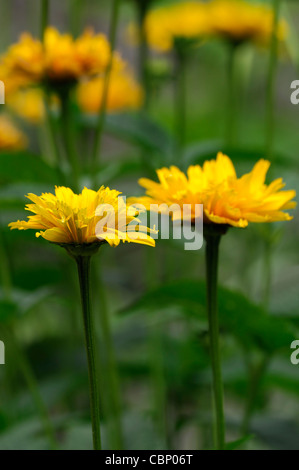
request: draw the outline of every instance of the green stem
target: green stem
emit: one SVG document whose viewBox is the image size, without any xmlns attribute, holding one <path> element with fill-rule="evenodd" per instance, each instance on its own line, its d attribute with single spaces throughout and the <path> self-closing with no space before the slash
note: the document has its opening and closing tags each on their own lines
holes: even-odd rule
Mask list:
<svg viewBox="0 0 299 470">
<path fill-rule="evenodd" d="M 87 356 L 89 379 L 90 402 L 94 450 L 101 450 L 100 412 L 100 402 L 97 359 L 97 350 L 95 342 L 95 335 L 90 298 L 90 266 L 91 256 L 85 256 L 77 255 L 75 258 L 77 265 L 79 279 L 81 298 L 85 338 L 85 343 Z"/>
<path fill-rule="evenodd" d="M 44 429 L 45 433 L 48 438 L 51 450 L 55 450 L 57 447 L 57 443 L 54 430 L 51 422 L 49 416 L 48 411 L 42 398 L 34 372 L 28 359 L 24 351 L 18 344 L 16 340 L 15 335 L 13 328 L 6 328 L 7 335 L 8 335 L 10 344 L 12 347 L 16 355 L 18 365 L 22 373 L 29 390 L 31 394 L 36 407 L 39 413 L 40 419 Z"/>
<path fill-rule="evenodd" d="M 148 109 L 150 94 L 150 87 L 147 67 L 148 63 L 149 55 L 149 50 L 145 31 L 144 27 L 144 23 L 148 10 L 149 6 L 149 2 L 145 0 L 144 2 L 137 2 L 138 20 L 140 34 L 139 53 L 139 73 L 140 79 L 144 89 L 145 97 L 143 108 L 144 110 Z"/>
<path fill-rule="evenodd" d="M 82 12 L 84 3 L 83 0 L 69 0 L 69 10 L 70 26 L 70 30 L 73 36 L 75 37 L 79 34 L 81 25 Z"/>
<path fill-rule="evenodd" d="M 112 432 L 112 441 L 114 446 L 113 450 L 122 450 L 124 445 L 123 440 L 121 417 L 121 401 L 119 391 L 119 380 L 115 354 L 108 309 L 105 291 L 102 279 L 98 273 L 97 275 L 97 288 L 99 293 L 101 304 L 100 313 L 101 327 L 103 338 L 103 345 L 106 357 L 105 358 L 105 368 L 109 400 L 111 410 L 113 427 Z"/>
<path fill-rule="evenodd" d="M 69 91 L 65 93 L 61 93 L 60 99 L 61 97 L 62 121 L 62 129 L 65 146 L 66 154 L 71 166 L 72 173 L 73 187 L 74 191 L 77 192 L 80 190 L 79 185 L 79 160 L 76 147 L 74 142 L 75 136 L 72 119 L 72 112 L 71 105 L 70 92 Z"/>
<path fill-rule="evenodd" d="M 227 73 L 228 88 L 227 103 L 227 109 L 226 138 L 227 146 L 230 147 L 235 144 L 234 138 L 235 136 L 236 114 L 237 113 L 236 104 L 236 89 L 235 70 L 235 66 L 236 46 L 230 43 L 228 46 L 229 48 L 228 54 Z"/>
<path fill-rule="evenodd" d="M 153 387 L 153 401 L 158 432 L 163 440 L 163 444 L 168 448 L 169 444 L 166 414 L 167 416 L 167 390 L 164 369 L 162 336 L 161 325 L 154 325 L 153 329 L 150 336 L 150 350 L 151 364 Z"/>
<path fill-rule="evenodd" d="M 241 429 L 242 435 L 246 436 L 250 431 L 250 424 L 252 416 L 255 410 L 256 401 L 262 381 L 264 375 L 267 369 L 269 362 L 269 357 L 264 356 L 256 367 L 249 367 L 249 388 L 245 411 Z"/>
<path fill-rule="evenodd" d="M 273 157 L 274 132 L 275 122 L 275 96 L 276 74 L 277 67 L 278 45 L 278 31 L 281 0 L 272 0 L 273 6 L 273 23 L 271 40 L 269 64 L 267 80 L 266 101 L 266 139 L 265 143 L 266 147 L 266 154 L 267 158 L 272 159 Z"/>
<path fill-rule="evenodd" d="M 12 287 L 12 283 L 10 271 L 10 266 L 6 248 L 4 243 L 3 230 L 1 226 L 0 229 L 0 272 L 1 282 L 3 290 L 4 298 L 8 300 L 11 298 Z"/>
<path fill-rule="evenodd" d="M 57 445 L 54 431 L 45 405 L 39 390 L 36 378 L 29 362 L 22 348 L 18 344 L 15 338 L 15 334 L 13 328 L 8 328 L 7 326 L 6 331 L 9 337 L 9 341 L 13 348 L 18 358 L 17 362 L 22 372 L 40 416 L 45 432 L 48 437 L 51 449 L 55 449 Z M 12 296 L 12 285 L 10 265 L 3 239 L 2 228 L 0 226 L 0 275 L 5 299 L 9 301 Z"/>
<path fill-rule="evenodd" d="M 109 40 L 110 42 L 111 54 L 109 62 L 105 72 L 103 93 L 102 102 L 100 107 L 98 121 L 95 136 L 93 152 L 92 159 L 92 166 L 95 174 L 95 169 L 97 161 L 100 160 L 100 155 L 101 149 L 102 139 L 106 116 L 106 111 L 110 78 L 111 73 L 113 65 L 114 51 L 115 49 L 117 32 L 119 16 L 120 4 L 120 0 L 113 0 L 111 21 L 110 26 Z"/>
<path fill-rule="evenodd" d="M 183 149 L 186 142 L 186 121 L 187 117 L 186 106 L 186 71 L 187 59 L 185 53 L 177 48 L 176 53 L 176 66 L 175 89 L 175 134 L 177 138 L 177 144 L 178 146 L 177 155 L 178 161 L 182 156 Z"/>
<path fill-rule="evenodd" d="M 54 122 L 50 107 L 50 98 L 49 94 L 46 89 L 45 92 L 44 104 L 45 112 L 45 127 L 51 150 L 52 156 L 53 154 L 53 159 L 58 169 L 61 163 L 61 158 L 59 146 L 56 137 L 56 133 L 55 122 Z"/>
<path fill-rule="evenodd" d="M 42 41 L 43 39 L 45 30 L 48 25 L 49 13 L 49 0 L 41 0 L 41 22 L 40 35 Z"/>
<path fill-rule="evenodd" d="M 207 310 L 209 326 L 210 348 L 213 376 L 213 392 L 216 422 L 215 435 L 215 448 L 218 450 L 223 450 L 225 446 L 225 425 L 223 405 L 223 391 L 221 365 L 219 341 L 219 327 L 218 312 L 217 291 L 218 269 L 218 263 L 219 247 L 221 236 L 220 234 L 210 233 L 205 236 L 206 240 L 206 272 L 207 294 Z"/>
</svg>

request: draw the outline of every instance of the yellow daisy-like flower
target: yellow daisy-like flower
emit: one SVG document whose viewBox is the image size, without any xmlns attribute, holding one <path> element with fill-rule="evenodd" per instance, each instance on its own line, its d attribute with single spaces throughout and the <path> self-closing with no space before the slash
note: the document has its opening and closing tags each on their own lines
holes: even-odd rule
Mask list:
<svg viewBox="0 0 299 470">
<path fill-rule="evenodd" d="M 207 9 L 205 4 L 192 1 L 190 2 L 184 2 L 164 7 L 150 11 L 147 15 L 144 26 L 148 44 L 154 49 L 161 52 L 166 52 L 172 49 L 174 45 L 175 39 L 180 38 L 197 40 L 209 31 L 209 19 L 207 15 Z"/>
<path fill-rule="evenodd" d="M 27 146 L 27 139 L 25 135 L 19 130 L 15 126 L 10 119 L 6 116 L 0 114 L 0 151 L 15 151 L 23 149 Z"/>
<path fill-rule="evenodd" d="M 26 209 L 34 214 L 28 217 L 29 221 L 18 221 L 9 224 L 9 228 L 23 230 L 32 229 L 37 230 L 36 237 L 40 236 L 53 243 L 64 245 L 81 245 L 100 244 L 107 241 L 110 246 L 117 246 L 121 241 L 139 243 L 155 247 L 155 241 L 148 233 L 152 232 L 149 228 L 142 226 L 138 217 L 139 211 L 127 205 L 120 196 L 120 192 L 102 186 L 97 192 L 86 188 L 78 195 L 73 193 L 72 189 L 65 187 L 56 187 L 55 194 L 45 193 L 40 196 L 30 194 L 26 197 L 34 203 L 26 205 Z"/>
<path fill-rule="evenodd" d="M 11 78 L 33 83 L 50 82 L 71 82 L 76 81 L 83 76 L 90 76 L 104 72 L 110 60 L 111 54 L 111 49 L 106 37 L 102 34 L 94 34 L 92 30 L 86 30 L 80 38 L 75 39 L 69 34 L 60 34 L 54 27 L 48 27 L 45 31 L 43 42 L 34 38 L 28 33 L 22 34 L 19 41 L 11 46 L 8 50 L 2 57 L 0 63 L 0 69 L 6 70 L 6 79 L 8 83 Z M 116 57 L 116 62 L 119 63 L 120 59 Z"/>
<path fill-rule="evenodd" d="M 139 180 L 139 184 L 145 188 L 147 196 L 136 198 L 131 198 L 129 202 L 136 205 L 141 204 L 149 210 L 151 205 L 164 203 L 168 206 L 175 204 L 181 209 L 173 212 L 173 218 L 178 219 L 182 217 L 182 209 L 184 204 L 191 205 L 191 219 L 196 217 L 196 204 L 203 204 L 204 223 L 225 224 L 237 227 L 246 227 L 249 222 L 271 222 L 289 220 L 293 218 L 287 213 L 282 211 L 294 208 L 297 204 L 292 200 L 296 195 L 295 190 L 280 191 L 285 186 L 281 178 L 275 180 L 267 186 L 265 182 L 266 174 L 271 163 L 262 159 L 256 163 L 252 171 L 238 178 L 234 167 L 230 159 L 225 155 L 218 153 L 216 160 L 206 161 L 202 167 L 198 165 L 189 167 L 186 175 L 176 167 L 164 168 L 157 171 L 159 183 L 143 178 Z"/>
<path fill-rule="evenodd" d="M 266 5 L 249 3 L 242 0 L 212 0 L 207 6 L 211 31 L 211 34 L 228 39 L 237 44 L 247 41 L 251 41 L 262 44 L 268 44 L 272 33 L 273 25 L 273 9 Z M 279 24 L 278 33 L 278 39 L 281 40 L 285 39 L 287 32 L 287 23 L 282 19 Z"/>
<path fill-rule="evenodd" d="M 142 88 L 135 80 L 130 72 L 125 70 L 123 71 L 116 71 L 111 73 L 109 81 L 109 86 L 107 100 L 107 111 L 112 112 L 118 112 L 130 109 L 138 109 L 142 105 L 143 99 L 143 92 Z M 98 78 L 83 82 L 78 87 L 77 94 L 78 104 L 83 111 L 87 113 L 98 113 L 99 110 L 102 104 L 104 91 L 105 81 L 103 76 L 96 77 Z"/>
</svg>

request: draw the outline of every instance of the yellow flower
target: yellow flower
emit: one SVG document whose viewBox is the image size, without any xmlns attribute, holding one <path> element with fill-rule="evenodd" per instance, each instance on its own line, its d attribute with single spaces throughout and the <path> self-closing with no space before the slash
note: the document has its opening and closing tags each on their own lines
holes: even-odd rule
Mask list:
<svg viewBox="0 0 299 470">
<path fill-rule="evenodd" d="M 21 89 L 12 94 L 6 101 L 8 105 L 12 112 L 34 124 L 40 123 L 44 119 L 44 114 L 43 93 L 41 89 L 35 88 L 30 88 L 28 89 Z"/>
<path fill-rule="evenodd" d="M 0 63 L 0 68 L 6 69 L 7 80 L 11 77 L 14 79 L 23 80 L 34 83 L 49 82 L 71 82 L 76 81 L 83 76 L 91 76 L 95 74 L 103 73 L 106 68 L 111 56 L 111 48 L 105 36 L 101 34 L 95 35 L 92 30 L 86 30 L 80 38 L 75 39 L 69 34 L 60 34 L 54 27 L 48 27 L 45 32 L 43 42 L 33 38 L 30 34 L 26 33 L 22 34 L 19 41 L 8 49 L 7 53 L 2 56 Z M 116 62 L 119 62 L 119 58 L 115 58 Z"/>
<path fill-rule="evenodd" d="M 154 49 L 161 52 L 166 52 L 172 49 L 176 38 L 180 38 L 198 40 L 209 31 L 209 19 L 207 15 L 207 9 L 205 4 L 192 1 L 172 5 L 153 10 L 148 13 L 144 23 L 145 32 L 149 45 Z"/>
<path fill-rule="evenodd" d="M 232 42 L 239 43 L 247 41 L 251 41 L 262 44 L 268 44 L 272 33 L 273 23 L 273 9 L 266 5 L 249 3 L 242 0 L 213 0 L 207 5 L 211 30 L 211 34 L 231 40 Z M 287 26 L 286 22 L 282 20 L 279 24 L 278 35 L 278 40 L 283 40 L 287 32 Z"/>
<path fill-rule="evenodd" d="M 16 128 L 9 118 L 3 115 L 0 115 L 0 151 L 9 151 L 20 150 L 26 147 L 27 143 L 27 139 L 25 135 L 20 131 Z"/>
<path fill-rule="evenodd" d="M 293 200 L 297 193 L 293 190 L 280 191 L 285 186 L 281 178 L 275 180 L 267 186 L 265 182 L 266 174 L 271 163 L 262 159 L 256 163 L 252 171 L 238 178 L 230 158 L 219 152 L 216 160 L 206 161 L 202 167 L 198 165 L 189 167 L 186 175 L 176 167 L 164 168 L 157 171 L 159 183 L 143 178 L 138 183 L 146 189 L 147 196 L 138 198 L 131 198 L 128 202 L 135 205 L 142 204 L 149 210 L 151 205 L 166 203 L 167 207 L 176 203 L 180 209 L 173 213 L 173 219 L 180 219 L 182 210 L 184 204 L 191 204 L 191 219 L 195 219 L 196 209 L 196 204 L 203 204 L 204 223 L 226 224 L 238 227 L 246 227 L 249 222 L 273 222 L 293 219 L 284 210 L 293 208 L 297 205 Z"/>
<path fill-rule="evenodd" d="M 138 109 L 142 105 L 143 99 L 143 91 L 140 85 L 136 83 L 131 73 L 124 70 L 120 72 L 116 71 L 111 73 L 109 81 L 109 86 L 107 100 L 107 111 L 112 112 L 118 112 L 130 109 Z M 103 76 L 96 77 L 98 78 L 83 82 L 78 86 L 77 97 L 79 106 L 84 112 L 97 114 L 102 104 L 105 80 Z"/>
<path fill-rule="evenodd" d="M 30 194 L 26 197 L 34 203 L 26 205 L 26 209 L 34 214 L 28 217 L 29 221 L 19 221 L 8 224 L 11 229 L 25 230 L 30 229 L 38 230 L 36 237 L 41 236 L 51 242 L 64 245 L 81 245 L 100 244 L 106 241 L 111 246 L 118 246 L 120 241 L 137 243 L 154 246 L 156 241 L 147 234 L 152 232 L 149 228 L 142 226 L 137 218 L 139 211 L 127 205 L 120 196 L 120 192 L 102 186 L 97 192 L 86 188 L 78 195 L 73 193 L 72 189 L 65 187 L 56 187 L 55 194 L 45 193 L 40 196 Z M 134 230 L 136 223 L 139 231 Z"/>
<path fill-rule="evenodd" d="M 44 94 L 41 88 L 33 87 L 28 88 L 21 88 L 11 94 L 9 94 L 6 101 L 7 105 L 13 113 L 32 124 L 39 124 L 44 120 L 45 114 L 44 98 Z M 55 111 L 59 110 L 59 105 L 60 105 L 58 97 L 55 95 L 51 96 L 50 104 L 51 110 Z"/>
</svg>

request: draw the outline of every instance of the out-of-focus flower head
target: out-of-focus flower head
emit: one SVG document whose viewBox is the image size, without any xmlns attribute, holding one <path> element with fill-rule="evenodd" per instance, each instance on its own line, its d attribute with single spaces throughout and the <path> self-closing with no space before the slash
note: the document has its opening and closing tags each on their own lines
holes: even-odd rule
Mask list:
<svg viewBox="0 0 299 470">
<path fill-rule="evenodd" d="M 216 160 L 206 161 L 202 167 L 198 165 L 189 167 L 186 175 L 176 167 L 164 168 L 157 171 L 159 183 L 145 178 L 139 179 L 139 184 L 146 189 L 146 196 L 138 198 L 130 198 L 128 203 L 137 205 L 141 204 L 149 210 L 155 204 L 164 204 L 160 210 L 163 214 L 163 207 L 176 204 L 177 210 L 173 212 L 173 220 L 179 220 L 182 216 L 184 204 L 191 205 L 191 220 L 195 220 L 196 214 L 196 204 L 203 204 L 204 224 L 224 224 L 244 228 L 251 222 L 259 223 L 289 220 L 293 218 L 283 210 L 293 209 L 297 205 L 292 199 L 297 195 L 294 190 L 280 191 L 285 185 L 280 177 L 269 184 L 265 184 L 266 174 L 271 163 L 262 159 L 257 162 L 252 171 L 238 178 L 233 164 L 227 156 L 219 153 Z"/>
<path fill-rule="evenodd" d="M 193 1 L 189 2 L 184 2 L 163 7 L 149 11 L 146 17 L 144 26 L 145 30 L 145 34 L 149 45 L 154 49 L 160 52 L 166 52 L 170 50 L 174 47 L 176 39 L 181 39 L 195 41 L 199 40 L 209 32 L 209 18 L 207 14 L 207 9 L 206 4 L 198 2 Z"/>
<path fill-rule="evenodd" d="M 45 106 L 44 101 L 45 99 L 44 92 L 41 88 L 37 87 L 29 87 L 27 88 L 21 88 L 14 92 L 15 93 L 8 94 L 6 102 L 9 108 L 13 113 L 32 124 L 36 125 L 41 123 L 44 119 L 45 115 Z M 50 100 L 50 107 L 52 112 L 56 112 L 59 111 L 60 105 L 59 98 L 55 95 L 51 95 Z"/>
<path fill-rule="evenodd" d="M 48 241 L 61 245 L 99 245 L 106 242 L 111 246 L 118 246 L 121 241 L 155 246 L 155 240 L 149 235 L 151 231 L 148 227 L 142 226 L 137 218 L 139 211 L 127 205 L 123 199 L 119 197 L 121 193 L 103 186 L 97 191 L 84 188 L 81 194 L 74 194 L 70 188 L 64 187 L 55 187 L 55 194 L 45 193 L 40 196 L 33 194 L 28 194 L 28 199 L 33 202 L 25 208 L 34 215 L 29 216 L 28 221 L 19 221 L 8 224 L 11 229 L 25 230 L 30 229 L 37 230 L 36 237 L 41 236 Z M 138 222 L 139 231 L 136 231 L 136 222 Z"/>
<path fill-rule="evenodd" d="M 16 128 L 12 121 L 5 115 L 0 114 L 0 151 L 15 151 L 24 149 L 27 145 L 27 138 L 20 130 Z"/>
<path fill-rule="evenodd" d="M 79 37 L 75 39 L 69 34 L 60 34 L 54 27 L 48 27 L 45 31 L 43 42 L 33 38 L 30 34 L 26 33 L 22 34 L 19 41 L 11 46 L 8 50 L 2 57 L 0 61 L 0 67 L 5 73 L 5 83 L 9 86 L 10 80 L 36 84 L 42 84 L 44 83 L 52 85 L 64 83 L 75 83 L 82 77 L 103 73 L 109 63 L 111 56 L 111 49 L 109 43 L 103 34 L 95 34 L 92 30 L 88 29 Z M 119 57 L 115 56 L 116 67 L 119 67 L 121 62 Z"/>
<path fill-rule="evenodd" d="M 106 110 L 109 112 L 119 112 L 132 109 L 138 109 L 142 105 L 143 99 L 143 92 L 142 88 L 135 80 L 131 72 L 125 69 L 121 71 L 112 71 L 109 80 L 109 85 L 107 97 L 107 103 Z M 95 78 L 81 83 L 79 84 L 77 92 L 77 98 L 79 106 L 85 113 L 98 113 L 102 105 L 105 86 L 105 80 L 104 76 L 99 76 Z"/>
<path fill-rule="evenodd" d="M 233 43 L 238 44 L 248 41 L 254 42 L 258 44 L 264 45 L 268 45 L 272 34 L 273 24 L 273 10 L 270 6 L 262 4 L 255 4 L 247 2 L 244 0 L 212 0 L 207 6 L 210 25 L 212 35 L 229 40 Z M 284 20 L 280 20 L 278 30 L 278 40 L 284 40 L 287 33 L 287 24 Z"/>
</svg>

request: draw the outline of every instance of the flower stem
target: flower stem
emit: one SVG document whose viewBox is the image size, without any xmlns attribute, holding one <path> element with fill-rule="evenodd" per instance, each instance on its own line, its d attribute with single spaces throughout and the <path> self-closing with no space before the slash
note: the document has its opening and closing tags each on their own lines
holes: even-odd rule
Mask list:
<svg viewBox="0 0 299 470">
<path fill-rule="evenodd" d="M 41 15 L 40 34 L 41 40 L 43 40 L 45 30 L 48 25 L 49 13 L 49 0 L 41 0 Z"/>
<path fill-rule="evenodd" d="M 207 294 L 207 310 L 209 327 L 210 345 L 210 349 L 213 377 L 213 392 L 215 412 L 216 421 L 215 438 L 215 448 L 218 450 L 223 450 L 225 446 L 225 425 L 223 405 L 223 391 L 221 365 L 219 341 L 219 326 L 218 313 L 217 290 L 218 268 L 218 263 L 219 247 L 221 236 L 220 234 L 213 233 L 205 234 L 206 244 L 206 272 Z"/>
<path fill-rule="evenodd" d="M 107 384 L 109 388 L 108 394 L 108 398 L 112 419 L 112 437 L 111 442 L 113 442 L 113 450 L 122 450 L 124 446 L 121 419 L 121 402 L 119 390 L 119 380 L 115 354 L 110 322 L 107 301 L 101 275 L 102 274 L 97 271 L 96 275 L 97 287 L 100 298 L 101 305 L 100 312 L 101 327 L 103 338 L 103 345 L 105 353 L 105 368 Z"/>
<path fill-rule="evenodd" d="M 32 369 L 31 365 L 26 356 L 25 353 L 16 340 L 15 335 L 14 328 L 6 326 L 6 333 L 9 338 L 9 342 L 16 353 L 17 358 L 17 362 L 27 384 L 33 400 L 39 413 L 40 419 L 46 434 L 49 440 L 50 448 L 55 450 L 57 444 L 53 427 L 49 417 L 48 411 L 45 405 L 42 397 L 40 393 L 36 378 Z M 3 238 L 2 227 L 0 227 L 0 268 L 1 266 L 0 275 L 4 298 L 8 301 L 12 300 L 12 281 L 11 277 L 10 264 Z"/>
<path fill-rule="evenodd" d="M 182 157 L 182 153 L 184 146 L 186 142 L 186 120 L 187 116 L 186 107 L 186 69 L 187 61 L 186 54 L 178 47 L 176 50 L 176 75 L 175 79 L 176 83 L 175 90 L 175 132 L 177 139 L 177 143 L 178 147 L 177 152 L 177 156 L 178 160 Z"/>
<path fill-rule="evenodd" d="M 73 187 L 74 191 L 77 192 L 79 191 L 79 161 L 76 147 L 74 141 L 74 132 L 72 118 L 71 102 L 70 97 L 70 91 L 60 95 L 61 99 L 62 119 L 62 125 L 63 135 L 65 146 L 66 154 L 71 166 L 72 171 Z"/>
<path fill-rule="evenodd" d="M 235 134 L 236 114 L 236 94 L 235 71 L 235 66 L 236 46 L 233 44 L 229 44 L 227 71 L 228 92 L 227 99 L 227 119 L 226 138 L 227 146 L 229 147 L 235 144 L 234 139 Z"/>
<path fill-rule="evenodd" d="M 101 450 L 100 412 L 100 403 L 97 360 L 97 349 L 95 343 L 95 334 L 92 315 L 90 297 L 90 266 L 91 256 L 85 256 L 77 255 L 75 258 L 77 265 L 79 279 L 81 298 L 85 338 L 85 343 L 87 356 L 89 379 L 90 402 L 94 450 Z"/>
<path fill-rule="evenodd" d="M 109 37 L 111 52 L 110 60 L 106 69 L 104 79 L 104 85 L 102 101 L 99 112 L 98 121 L 95 136 L 92 158 L 92 169 L 95 170 L 96 163 L 100 158 L 102 139 L 105 122 L 108 93 L 109 89 L 110 77 L 113 65 L 113 60 L 115 47 L 119 16 L 120 4 L 120 0 L 113 0 Z"/>
<path fill-rule="evenodd" d="M 266 154 L 269 159 L 273 159 L 273 151 L 275 119 L 274 111 L 275 105 L 275 90 L 276 76 L 277 64 L 278 42 L 278 31 L 281 0 L 272 0 L 273 8 L 273 21 L 271 42 L 269 64 L 267 80 L 266 99 Z"/>
<path fill-rule="evenodd" d="M 148 109 L 149 102 L 150 92 L 149 80 L 147 67 L 149 55 L 149 50 L 145 31 L 144 27 L 144 23 L 148 10 L 149 6 L 149 2 L 146 0 L 143 2 L 137 2 L 138 20 L 140 34 L 139 55 L 139 74 L 141 82 L 143 86 L 145 96 L 143 108 L 144 110 Z"/>
<path fill-rule="evenodd" d="M 10 344 L 12 347 L 16 355 L 17 363 L 23 375 L 25 381 L 32 396 L 33 401 L 39 414 L 40 419 L 46 436 L 47 436 L 51 450 L 57 449 L 57 443 L 54 430 L 50 419 L 48 411 L 42 398 L 34 372 L 30 363 L 22 347 L 21 348 L 16 340 L 14 329 L 11 327 L 6 327 L 6 333 L 9 339 Z"/>
</svg>

